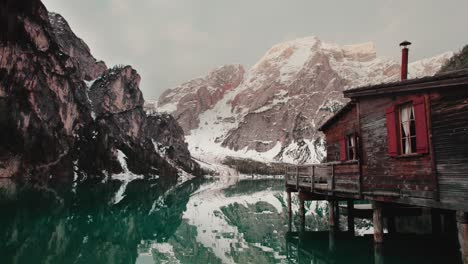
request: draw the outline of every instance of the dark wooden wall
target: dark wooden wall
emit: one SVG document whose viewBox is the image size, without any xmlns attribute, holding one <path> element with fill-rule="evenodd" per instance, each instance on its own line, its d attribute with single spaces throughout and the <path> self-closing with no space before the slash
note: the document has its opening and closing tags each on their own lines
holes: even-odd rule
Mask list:
<svg viewBox="0 0 468 264">
<path fill-rule="evenodd" d="M 356 164 L 349 163 L 333 164 L 334 172 L 335 186 L 337 190 L 353 190 L 360 189 L 367 199 L 385 200 L 418 205 L 460 210 L 467 208 L 468 194 L 468 86 L 455 88 L 451 87 L 412 93 L 403 93 L 361 97 L 355 106 L 337 118 L 333 124 L 323 131 L 326 137 L 327 147 L 327 162 L 339 161 L 340 153 L 340 141 L 345 135 L 355 132 L 360 136 L 359 146 L 361 171 Z M 426 107 L 426 117 L 429 147 L 429 153 L 392 157 L 388 153 L 386 109 L 393 105 L 420 98 L 425 97 Z M 359 171 L 362 172 L 361 180 L 363 185 L 359 185 Z M 359 118 L 356 117 L 359 110 Z"/>
<path fill-rule="evenodd" d="M 345 113 L 343 113 L 341 117 L 335 121 L 335 123 L 322 132 L 324 132 L 326 136 L 327 156 L 327 162 L 340 161 L 340 140 L 344 138 L 348 134 L 358 131 L 357 117 L 356 106 L 354 106 Z"/>
<path fill-rule="evenodd" d="M 333 170 L 334 176 L 334 190 L 344 192 L 348 192 L 359 193 L 359 168 L 357 160 L 356 162 L 349 162 L 342 164 L 334 166 Z"/>
<path fill-rule="evenodd" d="M 458 89 L 442 89 L 431 94 L 431 108 L 432 122 L 433 142 L 435 153 L 436 164 L 439 181 L 440 196 L 441 202 L 455 204 L 466 204 L 468 200 L 468 86 Z"/>
<path fill-rule="evenodd" d="M 376 193 L 381 192 L 406 195 L 413 197 L 431 198 L 435 194 L 436 186 L 436 179 L 432 169 L 431 154 L 418 155 L 409 157 L 390 157 L 388 153 L 386 118 L 386 109 L 397 101 L 404 101 L 406 96 L 399 96 L 393 97 L 389 95 L 384 97 L 369 97 L 361 98 L 359 103 L 360 107 L 360 116 L 362 155 L 363 191 Z"/>
</svg>

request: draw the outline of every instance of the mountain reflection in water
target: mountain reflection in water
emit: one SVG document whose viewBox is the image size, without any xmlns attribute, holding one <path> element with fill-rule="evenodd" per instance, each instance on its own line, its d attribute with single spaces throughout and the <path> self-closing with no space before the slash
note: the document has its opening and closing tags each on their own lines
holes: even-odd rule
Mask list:
<svg viewBox="0 0 468 264">
<path fill-rule="evenodd" d="M 128 183 L 123 200 L 114 205 L 114 197 L 120 186 L 120 182 L 100 183 L 90 182 L 79 185 L 75 190 L 33 188 L 29 186 L 18 187 L 10 182 L 3 181 L 0 188 L 0 263 L 218 263 L 384 263 L 458 263 L 458 253 L 451 243 L 444 243 L 444 239 L 437 240 L 431 237 L 400 236 L 390 239 L 383 250 L 374 250 L 371 236 L 353 237 L 344 232 L 330 235 L 327 224 L 327 207 L 324 203 L 307 202 L 306 230 L 314 230 L 315 232 L 289 232 L 283 180 L 272 178 L 250 179 L 225 178 L 221 179 L 195 179 L 175 186 L 171 183 L 164 183 L 157 180 L 136 180 Z M 297 230 L 299 217 L 294 215 L 292 230 Z M 369 228 L 365 221 L 357 229 L 362 232 Z M 298 202 L 293 195 L 293 208 L 297 213 Z"/>
</svg>

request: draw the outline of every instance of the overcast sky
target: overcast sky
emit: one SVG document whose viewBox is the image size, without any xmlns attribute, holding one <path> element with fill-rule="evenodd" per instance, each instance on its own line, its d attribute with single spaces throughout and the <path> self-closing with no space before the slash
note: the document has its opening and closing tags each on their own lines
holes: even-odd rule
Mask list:
<svg viewBox="0 0 468 264">
<path fill-rule="evenodd" d="M 42 0 L 49 10 L 62 14 L 68 21 L 75 33 L 89 45 L 94 56 L 105 61 L 110 66 L 117 64 L 131 64 L 142 76 L 141 88 L 146 99 L 157 98 L 162 91 L 196 77 L 204 75 L 212 69 L 224 64 L 239 63 L 247 67 L 251 66 L 273 45 L 280 42 L 307 36 L 316 36 L 325 41 L 341 44 L 351 44 L 372 41 L 376 44 L 378 55 L 400 57 L 398 42 L 406 39 L 413 42 L 410 55 L 411 61 L 432 56 L 450 50 L 457 51 L 468 42 L 468 0 L 417 0 L 395 1 L 357 0 L 351 1 L 323 0 L 142 0 Z"/>
</svg>

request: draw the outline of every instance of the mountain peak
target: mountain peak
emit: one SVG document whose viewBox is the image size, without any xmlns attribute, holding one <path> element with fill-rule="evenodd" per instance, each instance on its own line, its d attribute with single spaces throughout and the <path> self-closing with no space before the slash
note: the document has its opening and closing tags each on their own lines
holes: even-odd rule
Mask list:
<svg viewBox="0 0 468 264">
<path fill-rule="evenodd" d="M 373 42 L 367 42 L 363 43 L 350 45 L 344 45 L 342 48 L 344 55 L 349 58 L 358 61 L 368 61 L 377 58 L 377 53 L 375 45 Z"/>
<path fill-rule="evenodd" d="M 87 44 L 73 32 L 69 24 L 64 17 L 57 13 L 49 12 L 49 22 L 52 27 L 54 36 L 62 52 L 66 54 L 73 59 L 75 65 L 78 69 L 79 74 L 81 78 L 87 81 L 93 80 L 100 76 L 108 68 L 104 62 L 96 60 L 93 56 Z"/>
<path fill-rule="evenodd" d="M 314 36 L 309 36 L 307 37 L 299 38 L 292 40 L 290 40 L 276 44 L 266 53 L 275 52 L 273 51 L 284 49 L 291 47 L 311 47 L 322 41 L 318 37 Z"/>
<path fill-rule="evenodd" d="M 202 77 L 165 92 L 160 99 L 162 109 L 170 109 L 185 131 L 191 151 L 200 155 L 239 156 L 270 160 L 274 159 L 289 162 L 318 162 L 323 156 L 323 142 L 320 135 L 316 130 L 316 126 L 331 115 L 335 109 L 346 103 L 341 92 L 346 88 L 399 80 L 400 65 L 397 60 L 377 56 L 375 44 L 370 42 L 348 45 L 324 42 L 317 37 L 313 36 L 283 42 L 275 45 L 245 74 L 240 65 L 225 65 L 209 73 L 206 77 Z M 443 63 L 451 57 L 451 52 L 410 64 L 410 73 L 416 76 L 435 74 Z M 224 83 L 236 84 L 235 88 L 222 89 Z"/>
</svg>

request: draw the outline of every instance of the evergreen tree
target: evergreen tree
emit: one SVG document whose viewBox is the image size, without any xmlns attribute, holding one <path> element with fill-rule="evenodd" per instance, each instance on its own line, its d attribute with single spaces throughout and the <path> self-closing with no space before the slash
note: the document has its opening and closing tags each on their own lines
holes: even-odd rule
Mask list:
<svg viewBox="0 0 468 264">
<path fill-rule="evenodd" d="M 456 54 L 441 68 L 440 72 L 447 72 L 451 71 L 464 69 L 468 68 L 468 45 L 466 45 L 460 52 Z"/>
</svg>

